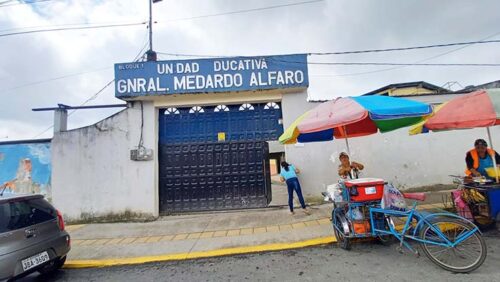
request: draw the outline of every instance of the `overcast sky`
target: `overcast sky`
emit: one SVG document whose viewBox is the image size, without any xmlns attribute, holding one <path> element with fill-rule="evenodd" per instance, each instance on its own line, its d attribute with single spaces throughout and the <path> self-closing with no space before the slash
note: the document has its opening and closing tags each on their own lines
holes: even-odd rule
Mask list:
<svg viewBox="0 0 500 282">
<path fill-rule="evenodd" d="M 164 0 L 154 5 L 155 31 L 154 44 L 156 51 L 171 53 L 220 55 L 261 55 L 339 51 L 413 46 L 500 38 L 500 1 L 440 1 L 328 0 L 300 5 L 236 14 L 187 20 L 186 18 L 306 1 L 304 0 Z M 147 30 L 145 25 L 127 27 L 50 32 L 0 37 L 0 141 L 33 138 L 53 123 L 53 112 L 32 112 L 31 108 L 53 106 L 59 103 L 78 106 L 113 79 L 113 63 L 133 61 L 146 42 Z M 359 95 L 387 84 L 422 80 L 441 86 L 448 82 L 459 82 L 452 89 L 457 90 L 462 86 L 481 84 L 500 79 L 500 67 L 408 67 L 392 69 L 382 66 L 316 66 L 309 66 L 310 89 L 309 96 L 313 99 L 330 99 L 338 96 Z M 109 23 L 140 22 L 146 20 L 148 9 L 147 0 L 52 0 L 33 5 L 13 5 L 0 7 L 0 33 L 30 30 L 34 27 L 88 23 Z M 500 63 L 500 43 L 470 45 L 459 50 L 455 47 L 375 54 L 309 57 L 310 62 L 378 62 L 411 63 L 424 60 L 429 63 Z M 79 110 L 69 118 L 70 129 L 97 122 L 116 110 Z M 111 86 L 88 105 L 118 103 Z M 39 137 L 52 137 L 50 130 Z M 179 58 L 160 56 L 162 60 Z"/>
</svg>

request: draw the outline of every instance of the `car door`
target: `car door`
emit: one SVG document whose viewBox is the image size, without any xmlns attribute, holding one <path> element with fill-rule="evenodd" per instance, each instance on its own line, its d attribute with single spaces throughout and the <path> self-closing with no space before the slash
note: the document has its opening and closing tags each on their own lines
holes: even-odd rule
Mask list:
<svg viewBox="0 0 500 282">
<path fill-rule="evenodd" d="M 12 201 L 0 203 L 0 256 L 25 249 L 44 241 L 59 233 L 59 229 L 57 219 L 57 213 L 53 207 L 41 197 L 37 198 L 29 198 L 17 201 Z"/>
</svg>

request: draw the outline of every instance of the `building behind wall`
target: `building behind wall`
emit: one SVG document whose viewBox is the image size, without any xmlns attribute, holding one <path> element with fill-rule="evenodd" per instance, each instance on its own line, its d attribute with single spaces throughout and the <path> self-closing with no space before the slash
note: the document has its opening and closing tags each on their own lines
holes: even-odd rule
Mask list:
<svg viewBox="0 0 500 282">
<path fill-rule="evenodd" d="M 364 96 L 376 95 L 380 95 L 396 97 L 411 96 L 432 95 L 450 92 L 449 90 L 435 85 L 424 81 L 417 81 L 415 82 L 410 82 L 390 84 L 388 85 L 364 94 Z"/>
</svg>

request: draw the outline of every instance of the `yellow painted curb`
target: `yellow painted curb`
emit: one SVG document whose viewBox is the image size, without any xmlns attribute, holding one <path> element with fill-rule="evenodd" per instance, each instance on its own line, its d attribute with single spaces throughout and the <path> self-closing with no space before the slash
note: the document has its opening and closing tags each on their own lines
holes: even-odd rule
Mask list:
<svg viewBox="0 0 500 282">
<path fill-rule="evenodd" d="M 207 251 L 150 256 L 125 258 L 86 260 L 70 260 L 65 263 L 64 268 L 89 268 L 139 264 L 154 262 L 174 261 L 192 259 L 222 256 L 242 254 L 293 249 L 301 248 L 332 243 L 336 241 L 335 237 L 329 236 L 331 237 L 322 237 L 303 241 L 284 243 L 267 244 L 263 245 L 229 248 Z M 328 218 L 324 218 L 317 222 L 320 224 L 329 224 L 330 220 Z M 423 208 L 436 207 L 435 203 L 430 205 L 423 205 L 419 207 Z M 278 226 L 280 228 L 286 227 L 293 228 L 293 224 Z M 240 229 L 241 235 L 244 235 L 244 229 Z M 204 238 L 204 233 L 200 233 L 200 238 Z M 305 227 L 307 226 L 304 222 L 300 222 Z M 264 232 L 267 231 L 266 227 L 263 227 Z M 402 229 L 403 225 L 396 226 Z M 186 235 L 190 234 L 182 234 Z"/>
<path fill-rule="evenodd" d="M 213 257 L 222 256 L 251 253 L 283 250 L 301 248 L 332 243 L 337 241 L 334 237 L 322 237 L 303 241 L 287 243 L 278 243 L 252 246 L 229 248 L 207 251 L 161 255 L 127 258 L 106 259 L 90 260 L 72 260 L 65 263 L 64 268 L 82 268 L 105 267 L 123 265 L 140 264 L 154 262 L 172 261 Z"/>
</svg>

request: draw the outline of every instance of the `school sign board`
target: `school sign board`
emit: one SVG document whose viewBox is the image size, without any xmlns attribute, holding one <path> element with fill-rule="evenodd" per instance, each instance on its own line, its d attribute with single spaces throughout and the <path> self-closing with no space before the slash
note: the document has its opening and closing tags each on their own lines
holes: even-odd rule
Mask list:
<svg viewBox="0 0 500 282">
<path fill-rule="evenodd" d="M 293 88 L 308 88 L 307 58 L 306 54 L 272 56 L 219 58 L 187 60 L 124 63 L 115 64 L 115 97 L 120 98 L 132 98 L 144 96 L 151 96 L 175 94 L 209 93 L 247 91 Z"/>
</svg>

